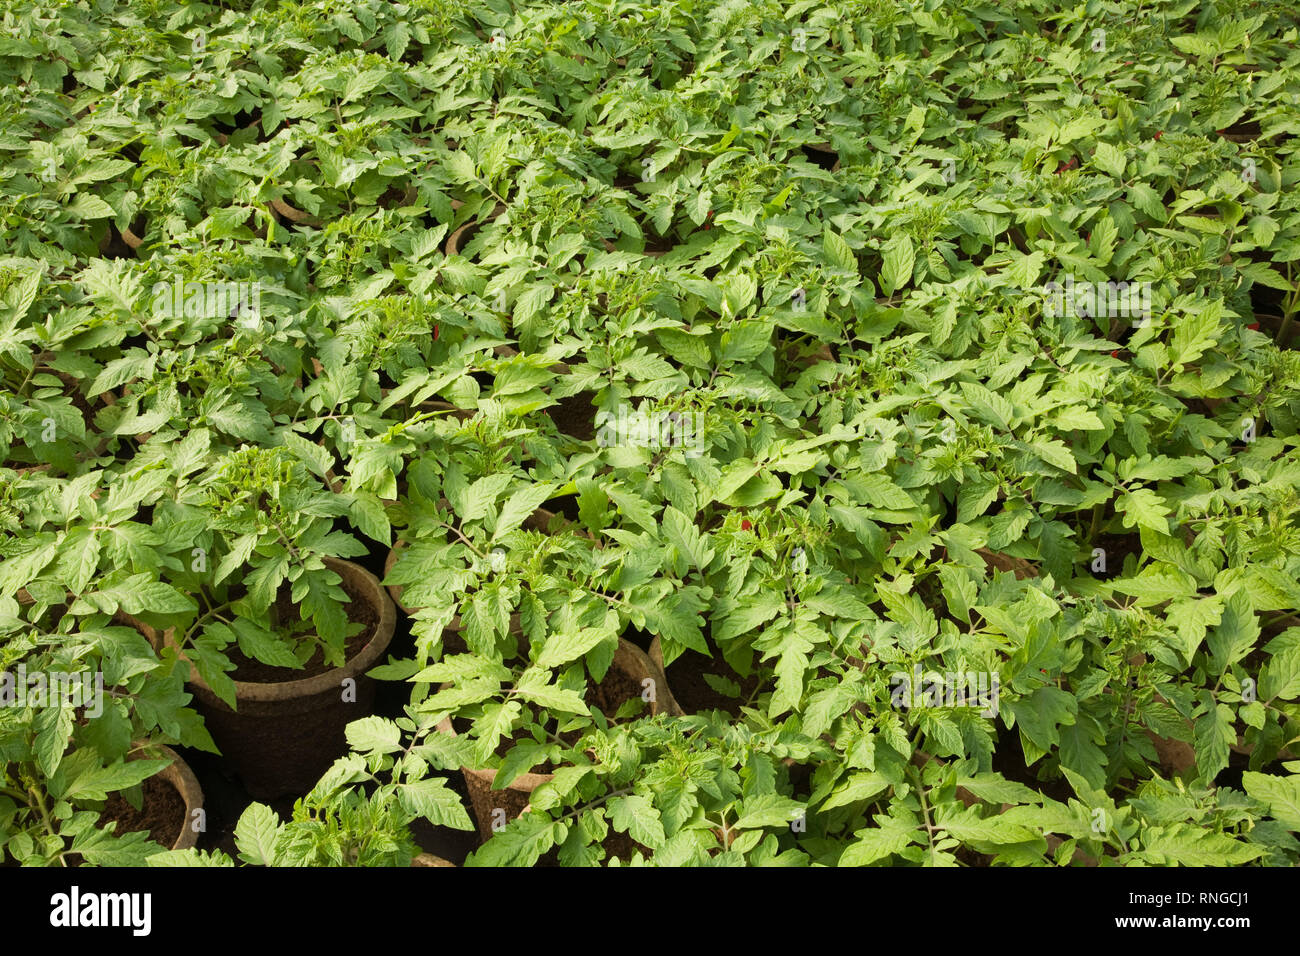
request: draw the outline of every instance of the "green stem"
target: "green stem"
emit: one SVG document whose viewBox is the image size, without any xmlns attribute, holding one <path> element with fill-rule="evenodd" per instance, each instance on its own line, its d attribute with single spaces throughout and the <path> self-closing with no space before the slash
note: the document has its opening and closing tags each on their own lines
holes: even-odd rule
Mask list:
<svg viewBox="0 0 1300 956">
<path fill-rule="evenodd" d="M 1288 310 L 1281 323 L 1276 337 L 1274 343 L 1278 348 L 1285 348 L 1286 344 L 1289 340 L 1289 334 L 1294 318 L 1294 312 Z"/>
<path fill-rule="evenodd" d="M 232 606 L 233 602 L 228 602 L 211 606 L 208 611 L 201 615 L 195 622 L 186 632 L 181 642 L 182 646 L 189 641 L 190 638 L 204 621 L 210 617 L 214 616 L 218 611 Z"/>
<path fill-rule="evenodd" d="M 35 787 L 29 788 L 29 792 L 36 802 L 29 801 L 29 805 L 37 809 L 42 819 L 46 829 L 51 835 L 58 836 L 59 832 L 53 823 L 43 800 L 39 792 Z M 67 865 L 60 854 L 60 862 L 63 866 Z"/>
<path fill-rule="evenodd" d="M 1091 546 L 1095 540 L 1098 532 L 1104 507 L 1104 504 L 1100 503 L 1094 506 L 1091 522 L 1088 534 L 1088 544 Z"/>
<path fill-rule="evenodd" d="M 929 806 L 925 794 L 925 789 L 921 779 L 920 771 L 909 766 L 910 773 L 912 777 L 923 812 L 931 858 L 931 862 L 935 862 L 936 850 L 934 844 L 934 834 L 935 828 L 931 822 Z"/>
</svg>

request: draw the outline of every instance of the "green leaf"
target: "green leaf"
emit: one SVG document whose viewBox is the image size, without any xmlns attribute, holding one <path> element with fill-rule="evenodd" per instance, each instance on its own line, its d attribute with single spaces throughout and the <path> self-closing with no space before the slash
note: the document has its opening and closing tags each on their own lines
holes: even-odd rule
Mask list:
<svg viewBox="0 0 1300 956">
<path fill-rule="evenodd" d="M 94 397 L 128 382 L 138 379 L 146 379 L 152 376 L 158 356 L 133 350 L 131 354 L 110 361 L 95 379 L 87 391 L 87 397 Z"/>
<path fill-rule="evenodd" d="M 85 220 L 91 220 L 111 218 L 115 216 L 113 208 L 100 197 L 85 192 L 77 195 L 75 200 L 66 207 L 66 211 L 74 218 Z"/>
<path fill-rule="evenodd" d="M 868 866 L 888 856 L 902 851 L 914 842 L 920 842 L 923 832 L 917 826 L 895 818 L 878 815 L 876 819 L 877 826 L 855 831 L 856 842 L 848 846 L 840 856 L 837 865 L 843 867 Z"/>
<path fill-rule="evenodd" d="M 880 275 L 882 288 L 886 295 L 892 295 L 895 291 L 908 283 L 911 279 L 915 263 L 915 254 L 911 239 L 905 234 L 899 233 L 886 242 L 882 248 L 883 258 L 882 270 Z"/>
<path fill-rule="evenodd" d="M 833 266 L 856 275 L 858 270 L 857 259 L 851 248 L 845 240 L 834 232 L 828 225 L 823 228 L 823 252 L 828 262 Z"/>
<path fill-rule="evenodd" d="M 637 494 L 613 485 L 608 485 L 604 487 L 606 493 L 622 513 L 644 530 L 653 534 L 657 534 L 659 530 L 658 523 L 651 508 L 644 498 Z"/>
<path fill-rule="evenodd" d="M 1124 526 L 1129 527 L 1145 527 L 1162 534 L 1168 534 L 1169 530 L 1168 514 L 1170 510 L 1159 495 L 1148 489 L 1141 488 L 1121 494 L 1116 502 L 1116 510 L 1124 515 Z"/>
<path fill-rule="evenodd" d="M 442 778 L 431 778 L 401 785 L 397 789 L 399 800 L 408 811 L 422 817 L 436 826 L 443 826 L 466 831 L 473 830 L 474 826 L 459 797 Z"/>
<path fill-rule="evenodd" d="M 521 816 L 500 831 L 467 858 L 464 864 L 469 867 L 532 867 L 540 857 L 554 846 L 555 842 L 553 822 L 543 813 L 529 813 Z"/>
<path fill-rule="evenodd" d="M 701 533 L 693 521 L 672 505 L 664 509 L 663 518 L 663 535 L 693 567 L 701 571 L 707 569 L 714 557 L 715 553 L 708 543 L 707 536 Z"/>
<path fill-rule="evenodd" d="M 347 742 L 352 749 L 366 753 L 389 753 L 401 750 L 401 732 L 397 725 L 391 721 L 377 716 L 368 716 L 349 723 L 345 729 Z"/>
<path fill-rule="evenodd" d="M 77 776 L 62 795 L 66 799 L 75 798 L 101 800 L 111 793 L 133 787 L 159 772 L 171 764 L 170 760 L 139 759 L 135 760 L 120 760 L 109 766 L 93 767 L 88 771 Z"/>
<path fill-rule="evenodd" d="M 1201 829 L 1185 824 L 1175 824 L 1167 827 L 1150 827 L 1143 835 L 1143 847 L 1140 855 L 1148 861 L 1157 865 L 1211 866 L 1216 867 L 1242 865 L 1263 856 L 1266 850 L 1262 847 L 1249 845 L 1226 834 Z"/>
<path fill-rule="evenodd" d="M 536 663 L 538 667 L 553 669 L 580 658 L 597 645 L 613 636 L 603 629 L 595 628 L 584 628 L 579 631 L 559 632 L 552 633 L 546 640 Z"/>
<path fill-rule="evenodd" d="M 1276 699 L 1293 700 L 1300 696 L 1300 644 L 1285 649 L 1273 655 L 1263 669 L 1259 684 L 1260 695 L 1265 702 L 1271 702 Z"/>
<path fill-rule="evenodd" d="M 145 862 L 151 867 L 232 867 L 236 865 L 230 857 L 220 850 L 204 851 L 191 848 L 180 850 L 169 850 L 148 856 Z"/>
<path fill-rule="evenodd" d="M 1134 577 L 1115 581 L 1112 585 L 1116 591 L 1136 598 L 1139 606 L 1149 606 L 1181 598 L 1189 598 L 1195 595 L 1198 589 L 1195 579 L 1183 571 L 1164 565 L 1151 565 Z M 1163 533 L 1168 528 L 1161 528 Z"/>
<path fill-rule="evenodd" d="M 1223 674 L 1230 666 L 1243 658 L 1254 649 L 1261 633 L 1260 625 L 1249 598 L 1244 590 L 1238 590 L 1231 595 L 1224 608 L 1219 624 L 1208 634 L 1207 643 L 1215 662 L 1215 674 Z"/>
<path fill-rule="evenodd" d="M 843 784 L 839 786 L 822 806 L 821 811 L 827 811 L 863 800 L 867 800 L 883 792 L 892 784 L 880 774 L 873 772 L 859 772 L 851 775 Z"/>
<path fill-rule="evenodd" d="M 273 633 L 262 628 L 253 621 L 246 618 L 236 618 L 233 624 L 233 633 L 223 624 L 209 624 L 206 631 L 227 645 L 237 641 L 240 650 L 246 655 L 274 667 L 302 669 L 303 665 L 284 641 Z"/>
<path fill-rule="evenodd" d="M 540 507 L 542 503 L 551 497 L 555 489 L 555 484 L 544 482 L 521 489 L 513 493 L 502 506 L 493 534 L 493 542 L 507 532 L 517 528 Z"/>
<path fill-rule="evenodd" d="M 464 493 L 463 498 L 458 502 L 453 498 L 457 512 L 463 522 L 471 522 L 482 518 L 487 515 L 491 507 L 511 482 L 512 477 L 505 473 L 497 473 L 477 479 Z"/>
<path fill-rule="evenodd" d="M 516 686 L 518 696 L 528 701 L 549 709 L 572 714 L 591 715 L 580 693 L 547 683 L 545 671 L 530 669 L 520 679 Z"/>
<path fill-rule="evenodd" d="M 1245 772 L 1242 776 L 1242 783 L 1246 792 L 1253 798 L 1267 804 L 1269 808 L 1269 814 L 1293 832 L 1300 833 L 1300 775 L 1282 777 L 1256 772 Z"/>
<path fill-rule="evenodd" d="M 276 813 L 268 806 L 258 803 L 252 803 L 244 810 L 236 824 L 234 836 L 239 858 L 250 865 L 276 866 L 276 844 L 279 834 L 280 820 Z"/>
<path fill-rule="evenodd" d="M 1122 179 L 1126 162 L 1124 152 L 1110 143 L 1098 142 L 1093 155 L 1092 162 L 1100 169 L 1114 177 Z"/>
<path fill-rule="evenodd" d="M 128 599 L 121 602 L 122 609 L 134 614 L 144 611 L 149 611 L 161 614 L 171 614 L 191 612 L 197 609 L 195 602 L 190 598 L 164 582 L 152 581 L 133 588 Z"/>
<path fill-rule="evenodd" d="M 1235 727 L 1235 715 L 1225 703 L 1215 705 L 1211 702 L 1210 709 L 1194 722 L 1194 746 L 1197 769 L 1202 779 L 1210 782 L 1229 764 L 1230 748 L 1238 742 Z"/>
<path fill-rule="evenodd" d="M 646 798 L 635 794 L 619 797 L 610 801 L 611 817 L 612 824 L 617 831 L 628 833 L 634 841 L 653 850 L 665 843 L 665 835 L 659 812 Z"/>
</svg>

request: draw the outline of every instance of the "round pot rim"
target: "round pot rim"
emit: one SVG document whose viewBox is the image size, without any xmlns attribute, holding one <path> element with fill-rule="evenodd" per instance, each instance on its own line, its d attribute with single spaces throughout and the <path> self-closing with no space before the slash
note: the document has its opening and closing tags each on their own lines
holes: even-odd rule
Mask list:
<svg viewBox="0 0 1300 956">
<path fill-rule="evenodd" d="M 432 853 L 423 851 L 412 858 L 411 867 L 448 867 L 455 868 L 456 864 L 451 861 Z"/>
<path fill-rule="evenodd" d="M 672 693 L 666 673 L 666 668 L 663 661 L 661 641 L 659 635 L 655 635 L 652 640 L 648 651 L 643 652 L 654 668 L 653 674 L 657 674 L 662 680 L 662 685 L 666 699 L 666 712 L 673 716 L 685 716 L 686 712 Z"/>
<path fill-rule="evenodd" d="M 310 677 L 278 682 L 235 682 L 236 701 L 271 702 L 308 697 L 335 690 L 343 679 L 358 676 L 375 663 L 391 641 L 395 629 L 396 611 L 387 591 L 373 574 L 354 562 L 324 557 L 326 566 L 340 574 L 345 567 L 359 579 L 379 615 L 372 637 L 360 651 L 341 666 Z M 189 683 L 207 704 L 226 706 L 199 675 L 191 661 Z M 167 643 L 174 646 L 174 631 L 168 630 L 165 635 Z"/>
<path fill-rule="evenodd" d="M 132 759 L 144 759 L 151 756 L 150 751 L 156 751 L 166 758 L 170 758 L 172 762 L 155 775 L 167 782 L 177 791 L 185 805 L 185 811 L 180 833 L 170 847 L 173 851 L 192 847 L 197 843 L 198 835 L 189 826 L 193 811 L 204 807 L 204 796 L 200 783 L 189 764 L 170 746 L 145 740 L 136 740 L 132 745 L 142 750 Z"/>
<path fill-rule="evenodd" d="M 517 777 L 503 790 L 517 790 L 528 794 L 537 787 L 554 779 L 554 774 L 540 774 L 526 771 Z M 480 780 L 493 790 L 492 783 L 500 769 L 474 768 L 461 766 L 462 773 Z M 439 732 L 453 738 L 458 736 L 452 725 L 449 715 L 437 723 L 436 728 Z"/>
<path fill-rule="evenodd" d="M 460 254 L 460 243 L 462 235 L 470 228 L 485 225 L 496 219 L 506 211 L 506 205 L 498 202 L 489 216 L 483 220 L 476 219 L 467 221 L 450 233 L 445 242 L 445 255 L 450 256 Z"/>
</svg>

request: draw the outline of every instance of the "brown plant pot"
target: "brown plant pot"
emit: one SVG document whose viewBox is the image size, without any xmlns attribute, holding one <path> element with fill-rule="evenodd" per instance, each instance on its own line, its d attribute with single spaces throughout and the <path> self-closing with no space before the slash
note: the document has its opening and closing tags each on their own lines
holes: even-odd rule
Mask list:
<svg viewBox="0 0 1300 956">
<path fill-rule="evenodd" d="M 194 827 L 195 811 L 203 811 L 204 796 L 200 785 L 194 773 L 187 763 L 172 749 L 164 745 L 149 745 L 150 751 L 155 749 L 161 752 L 161 757 L 172 759 L 172 764 L 156 775 L 169 784 L 178 792 L 185 804 L 185 815 L 181 831 L 169 849 L 178 850 L 194 848 L 201 832 Z"/>
<path fill-rule="evenodd" d="M 1013 573 L 1017 579 L 1036 578 L 1039 570 L 1027 560 L 984 548 L 979 548 L 976 552 L 983 559 L 990 570 L 1009 571 Z"/>
<path fill-rule="evenodd" d="M 143 238 L 137 235 L 129 225 L 121 230 L 121 236 L 124 243 L 134 251 L 138 250 L 143 243 Z"/>
<path fill-rule="evenodd" d="M 1172 775 L 1180 774 L 1195 766 L 1196 761 L 1194 748 L 1186 742 L 1175 738 L 1163 737 L 1149 729 L 1143 728 L 1146 735 L 1153 745 L 1159 758 L 1161 769 L 1166 773 Z"/>
<path fill-rule="evenodd" d="M 455 868 L 455 864 L 447 860 L 427 852 L 422 852 L 413 858 L 411 865 L 413 867 L 448 867 Z"/>
<path fill-rule="evenodd" d="M 450 234 L 445 244 L 445 253 L 448 257 L 459 254 L 460 248 L 467 244 L 480 227 L 501 215 L 507 209 L 504 204 L 498 203 L 487 219 L 482 222 L 472 221 L 464 223 Z"/>
<path fill-rule="evenodd" d="M 189 849 L 196 845 L 200 830 L 195 827 L 196 813 L 203 810 L 204 797 L 200 786 L 192 770 L 178 754 L 168 746 L 143 740 L 135 740 L 133 746 L 136 750 L 126 759 L 169 759 L 172 763 L 145 781 L 144 801 L 141 811 L 134 811 L 119 794 L 112 794 L 101 815 L 99 826 L 103 829 L 115 820 L 115 834 L 120 836 L 128 832 L 146 832 L 166 849 L 177 850 Z M 183 804 L 181 819 L 177 821 L 166 819 L 151 825 L 148 817 L 151 807 L 151 797 L 149 787 L 152 783 L 173 790 Z M 167 836 L 160 838 L 156 832 L 164 823 L 173 823 L 175 828 L 168 827 L 165 831 Z M 125 811 L 129 815 L 125 820 L 117 815 Z"/>
<path fill-rule="evenodd" d="M 393 636 L 396 610 L 378 580 L 370 572 L 351 562 L 325 557 L 325 564 L 360 591 L 375 613 L 374 631 L 365 647 L 342 667 L 303 679 L 271 683 L 235 682 L 237 709 L 232 711 L 206 684 L 192 665 L 189 683 L 196 706 L 215 742 L 255 799 L 268 800 L 309 791 L 338 756 L 346 752 L 345 726 L 371 714 L 376 683 L 364 673 L 378 662 Z M 355 700 L 345 700 L 344 680 L 355 680 Z"/>
<path fill-rule="evenodd" d="M 667 677 L 667 669 L 664 664 L 660 638 L 656 635 L 652 640 L 647 652 L 647 656 L 660 673 L 664 675 L 663 693 L 666 697 L 667 712 L 676 715 L 686 714 L 687 712 L 672 693 Z M 743 702 L 737 699 L 736 706 Z"/>
<path fill-rule="evenodd" d="M 321 225 L 320 219 L 304 211 L 295 208 L 281 198 L 271 200 L 269 204 L 276 214 L 294 225 L 300 225 L 317 227 Z"/>
<path fill-rule="evenodd" d="M 504 810 L 507 822 L 529 810 L 531 791 L 554 778 L 552 774 L 528 772 L 520 775 L 504 790 L 494 790 L 491 785 L 498 772 L 494 769 L 477 769 L 462 767 L 481 841 L 486 842 L 493 834 L 494 810 Z M 630 677 L 639 685 L 645 678 L 656 682 L 655 700 L 650 703 L 650 715 L 667 714 L 678 717 L 681 713 L 668 689 L 662 670 L 652 662 L 647 653 L 621 637 L 610 669 L 611 673 L 617 670 Z M 439 732 L 457 737 L 450 718 L 444 718 L 438 725 Z"/>
</svg>

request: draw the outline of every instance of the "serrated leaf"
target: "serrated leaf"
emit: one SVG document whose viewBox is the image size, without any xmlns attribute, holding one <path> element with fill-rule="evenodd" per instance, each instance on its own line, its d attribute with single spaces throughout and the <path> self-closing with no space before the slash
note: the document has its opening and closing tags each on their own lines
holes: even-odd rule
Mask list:
<svg viewBox="0 0 1300 956">
<path fill-rule="evenodd" d="M 612 826 L 618 831 L 628 833 L 633 840 L 653 850 L 664 843 L 665 835 L 659 812 L 646 798 L 636 794 L 616 798 L 610 802 Z"/>
<path fill-rule="evenodd" d="M 276 862 L 275 848 L 279 833 L 280 820 L 270 807 L 260 803 L 252 803 L 243 811 L 235 827 L 234 836 L 239 858 L 250 865 L 274 866 Z"/>
</svg>

